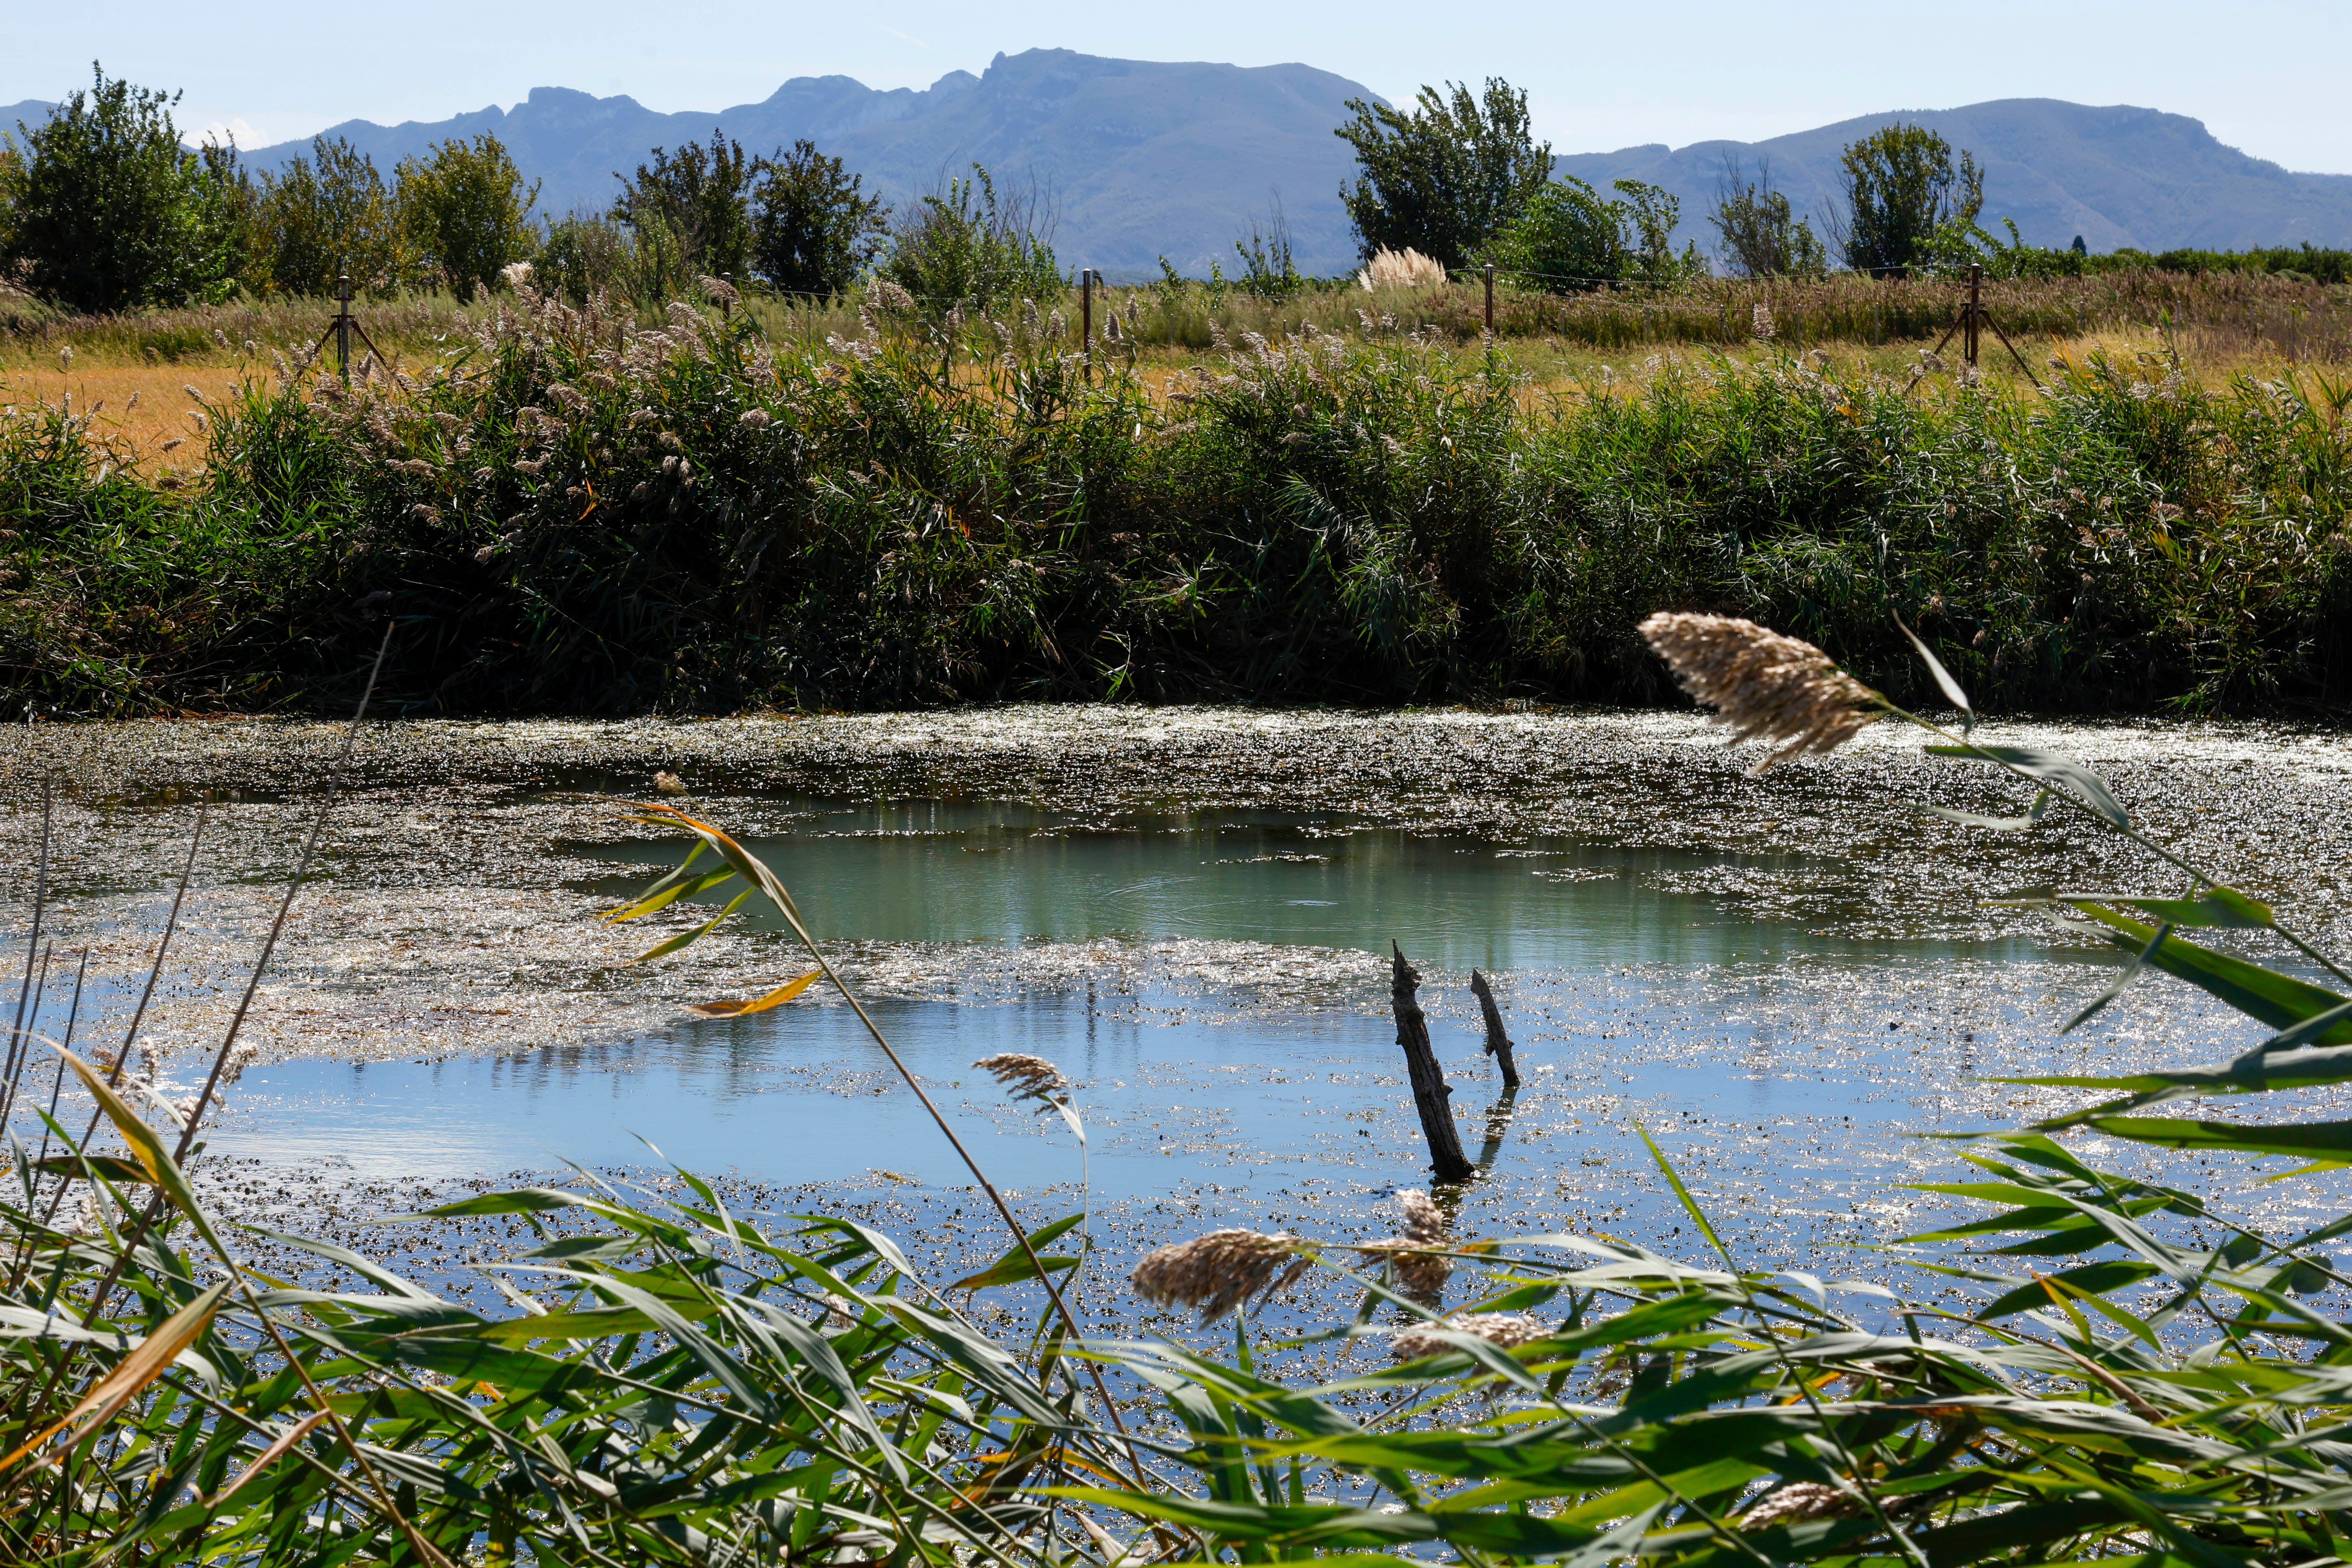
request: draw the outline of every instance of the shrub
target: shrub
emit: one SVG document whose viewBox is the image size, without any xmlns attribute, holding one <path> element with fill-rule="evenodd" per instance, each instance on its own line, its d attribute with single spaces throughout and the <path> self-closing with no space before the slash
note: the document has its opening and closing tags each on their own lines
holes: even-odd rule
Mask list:
<svg viewBox="0 0 2352 1568">
<path fill-rule="evenodd" d="M 941 319 L 951 309 L 988 310 L 1010 300 L 1058 296 L 1064 279 L 1050 243 L 1052 215 L 1034 188 L 1001 194 L 988 169 L 973 163 L 971 179 L 950 179 L 943 191 L 928 194 L 902 215 L 879 275 L 906 290 L 927 316 Z"/>
<path fill-rule="evenodd" d="M 638 263 L 637 297 L 649 302 L 688 292 L 695 277 L 706 275 L 741 280 L 751 275 L 755 239 L 749 202 L 761 166 L 737 143 L 715 130 L 708 146 L 689 142 L 672 154 L 658 146 L 625 182 L 608 216 L 632 231 Z"/>
<path fill-rule="evenodd" d="M 1736 158 L 1726 161 L 1709 220 L 1720 237 L 1722 257 L 1734 275 L 1751 278 L 1818 277 L 1827 269 L 1827 254 L 1807 220 L 1793 216 L 1790 197 L 1774 187 L 1769 163 L 1761 164 L 1753 182 L 1745 178 Z"/>
<path fill-rule="evenodd" d="M 874 261 L 888 231 L 887 203 L 862 193 L 862 176 L 847 174 L 840 159 L 824 155 L 805 138 L 777 158 L 762 161 L 753 215 L 752 270 L 772 288 L 782 292 L 827 297 L 846 290 Z"/>
<path fill-rule="evenodd" d="M 311 155 L 293 158 L 280 173 L 261 174 L 259 204 L 268 244 L 266 279 L 247 278 L 247 286 L 289 295 L 331 296 L 339 276 L 350 276 L 354 289 L 379 295 L 394 292 L 406 279 L 412 258 L 398 206 L 372 160 L 343 138 L 313 140 Z"/>
<path fill-rule="evenodd" d="M 397 167 L 395 202 L 412 255 L 462 300 L 471 301 L 478 290 L 488 289 L 506 267 L 533 256 L 535 237 L 530 216 L 541 185 L 535 182 L 527 186 L 502 142 L 485 132 L 467 142 L 453 139 L 434 146 L 425 156 L 404 160 Z"/>
<path fill-rule="evenodd" d="M 1547 293 L 1570 294 L 1624 282 L 1662 287 L 1706 271 L 1693 245 L 1678 257 L 1671 248 L 1671 235 L 1678 220 L 1678 199 L 1658 187 L 1629 179 L 1613 183 L 1623 200 L 1605 201 L 1583 181 L 1567 175 L 1538 189 L 1481 257 Z"/>
<path fill-rule="evenodd" d="M 0 163 L 0 264 L 17 271 L 34 293 L 70 310 L 96 312 L 154 304 L 172 306 L 215 296 L 223 289 L 234 260 L 216 165 L 182 145 L 170 110 L 179 97 L 108 79 L 95 66 L 92 89 L 76 91 L 39 126 L 22 129 L 23 146 Z"/>
</svg>

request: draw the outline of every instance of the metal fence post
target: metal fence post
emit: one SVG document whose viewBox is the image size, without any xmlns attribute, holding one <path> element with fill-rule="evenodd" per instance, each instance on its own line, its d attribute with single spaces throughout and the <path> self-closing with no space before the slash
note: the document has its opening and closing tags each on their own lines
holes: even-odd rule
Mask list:
<svg viewBox="0 0 2352 1568">
<path fill-rule="evenodd" d="M 1491 342 L 1495 328 L 1495 309 L 1494 299 L 1496 270 L 1494 264 L 1488 263 L 1484 268 L 1484 321 L 1486 332 Z"/>
<path fill-rule="evenodd" d="M 1082 268 L 1080 279 L 1081 298 L 1082 342 L 1087 363 L 1087 374 L 1091 381 L 1094 369 L 1094 354 L 1091 326 L 1092 306 L 1092 289 L 1095 272 L 1091 268 Z"/>
</svg>

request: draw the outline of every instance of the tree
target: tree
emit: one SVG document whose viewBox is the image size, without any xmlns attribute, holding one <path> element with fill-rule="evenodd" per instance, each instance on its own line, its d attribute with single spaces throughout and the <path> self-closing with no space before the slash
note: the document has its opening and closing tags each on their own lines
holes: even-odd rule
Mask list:
<svg viewBox="0 0 2352 1568">
<path fill-rule="evenodd" d="M 1044 295 L 1058 291 L 1065 283 L 1048 237 L 1054 222 L 1049 206 L 1034 188 L 1001 194 L 988 170 L 975 163 L 971 180 L 950 180 L 943 191 L 928 194 L 903 216 L 879 273 L 911 294 L 923 312 L 935 318 L 958 306 L 985 310 L 1003 300 Z"/>
<path fill-rule="evenodd" d="M 0 237 L 0 259 L 35 292 L 68 309 L 93 312 L 215 297 L 226 289 L 230 261 L 219 192 L 205 158 L 182 145 L 171 112 L 179 96 L 108 79 L 95 64 L 93 88 L 77 91 L 37 128 L 17 126 L 24 139 L 17 157 L 0 165 L 0 208 L 8 217 Z"/>
<path fill-rule="evenodd" d="M 338 276 L 349 275 L 355 288 L 378 294 L 400 286 L 407 269 L 407 251 L 398 208 L 371 158 L 356 151 L 346 139 L 314 138 L 310 157 L 295 157 L 279 174 L 263 174 L 260 204 L 268 238 L 268 289 L 282 294 L 322 296 L 333 294 Z"/>
<path fill-rule="evenodd" d="M 425 156 L 406 158 L 395 168 L 396 203 L 407 247 L 421 265 L 436 270 L 446 286 L 469 303 L 478 289 L 487 289 L 503 268 L 533 255 L 535 236 L 530 215 L 541 187 L 537 182 L 525 188 L 520 171 L 499 139 L 483 132 L 469 143 L 454 138 L 432 147 Z"/>
<path fill-rule="evenodd" d="M 1826 270 L 1826 251 L 1806 220 L 1794 216 L 1789 196 L 1774 187 L 1769 162 L 1760 165 L 1755 181 L 1747 179 L 1737 158 L 1727 159 L 1717 183 L 1716 202 L 1708 219 L 1720 235 L 1722 258 L 1734 274 L 1752 278 L 1819 276 Z"/>
<path fill-rule="evenodd" d="M 1340 191 L 1366 260 L 1381 248 L 1419 250 L 1451 268 L 1461 266 L 1499 232 L 1551 178 L 1550 144 L 1535 142 L 1529 131 L 1526 95 L 1497 78 L 1486 80 L 1482 100 L 1463 84 L 1450 83 L 1451 99 L 1424 85 L 1411 112 L 1358 99 L 1347 102 L 1355 118 L 1334 132 L 1355 150 L 1360 172 L 1355 184 Z"/>
<path fill-rule="evenodd" d="M 1983 206 L 1982 174 L 1971 153 L 1962 150 L 1956 171 L 1950 146 L 1942 136 L 1924 127 L 1897 122 L 1846 146 L 1843 160 L 1845 208 L 1842 246 L 1848 266 L 1883 278 L 1895 276 L 1926 253 L 1937 231 L 1948 225 L 1962 230 L 1973 226 Z"/>
<path fill-rule="evenodd" d="M 715 130 L 708 146 L 688 142 L 674 155 L 655 147 L 650 163 L 640 164 L 612 207 L 609 216 L 631 228 L 643 261 L 647 255 L 674 255 L 682 272 L 743 279 L 751 274 L 755 239 L 749 205 L 754 178 L 763 162 L 748 156 L 740 144 Z"/>
<path fill-rule="evenodd" d="M 1477 256 L 1549 292 L 1559 294 L 1585 291 L 1612 283 L 1667 284 L 1706 271 L 1694 243 L 1678 256 L 1671 247 L 1671 236 L 1679 217 L 1679 200 L 1659 187 L 1630 179 L 1613 183 L 1623 200 L 1603 199 L 1590 184 L 1572 176 L 1563 176 L 1533 193 L 1520 211 Z"/>
<path fill-rule="evenodd" d="M 862 193 L 862 176 L 847 174 L 841 159 L 823 155 L 810 140 L 803 139 L 778 157 L 761 161 L 752 219 L 751 270 L 779 291 L 830 296 L 846 289 L 878 254 L 887 231 L 887 203 Z"/>
</svg>

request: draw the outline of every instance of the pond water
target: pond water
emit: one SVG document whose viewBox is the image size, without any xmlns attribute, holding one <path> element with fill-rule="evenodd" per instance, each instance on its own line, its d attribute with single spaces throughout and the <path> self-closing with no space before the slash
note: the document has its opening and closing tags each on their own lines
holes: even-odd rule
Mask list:
<svg viewBox="0 0 2352 1568">
<path fill-rule="evenodd" d="M 730 889 L 624 929 L 593 919 L 683 855 L 683 840 L 591 811 L 577 794 L 643 790 L 654 764 L 688 769 L 694 805 L 767 859 L 992 1176 L 1039 1213 L 1090 1202 L 1139 1247 L 1207 1221 L 1378 1229 L 1380 1200 L 1426 1173 L 1387 999 L 1391 941 L 1415 963 L 1465 1146 L 1488 1168 L 1465 1205 L 1498 1228 L 1594 1227 L 1675 1246 L 1682 1221 L 1637 1134 L 1646 1128 L 1743 1244 L 1790 1258 L 1922 1227 L 1931 1211 L 1894 1184 L 1953 1173 L 1951 1149 L 1916 1133 L 2017 1123 L 2063 1097 L 1984 1082 L 1984 1075 L 2202 1059 L 2244 1028 L 2179 992 L 2136 991 L 2097 1030 L 2060 1039 L 2055 1026 L 2112 969 L 2101 948 L 1980 901 L 2029 882 L 2129 875 L 2105 843 L 2064 826 L 2027 847 L 1929 826 L 1901 805 L 1952 782 L 1887 737 L 1827 762 L 1749 782 L 1685 719 L 1176 715 L 1050 710 L 1026 731 L 998 715 L 739 726 L 414 726 L 373 739 L 359 786 L 334 808 L 320 880 L 305 889 L 250 1026 L 264 1056 L 232 1090 L 210 1145 L 235 1166 L 323 1182 L 462 1183 L 521 1171 L 679 1165 L 845 1202 L 888 1194 L 914 1220 L 968 1203 L 970 1178 L 849 1009 L 822 991 L 747 1020 L 698 1020 L 677 1003 L 757 994 L 805 966 L 772 913 L 747 910 L 677 959 L 635 967 L 633 953 L 714 913 Z M 58 769 L 49 931 L 95 952 L 91 1012 L 119 1031 L 202 798 L 213 799 L 186 918 L 152 1018 L 166 1098 L 199 1080 L 310 812 L 331 730 L 250 725 L 95 727 L 18 742 L 14 777 Z M 2217 853 L 2259 830 L 2264 875 L 2301 887 L 2319 930 L 2342 926 L 2341 842 L 2352 747 L 2313 733 L 2181 727 L 2056 733 Z M 1047 1057 L 1073 1079 L 1088 1140 L 1003 1098 L 971 1063 L 1005 1050 Z M 1504 1097 L 1465 980 L 1474 965 L 1493 977 L 1527 1084 Z M 21 952 L 39 801 L 13 789 L 13 931 Z M 2253 818 L 2218 829 L 2194 804 L 2215 800 Z"/>
</svg>

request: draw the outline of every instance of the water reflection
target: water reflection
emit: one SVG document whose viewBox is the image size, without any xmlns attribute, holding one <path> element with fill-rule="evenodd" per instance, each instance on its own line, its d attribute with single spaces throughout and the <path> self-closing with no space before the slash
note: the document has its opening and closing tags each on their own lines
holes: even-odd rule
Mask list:
<svg viewBox="0 0 2352 1568">
<path fill-rule="evenodd" d="M 1850 906 L 1869 897 L 1838 861 L 1797 853 L 1749 856 L 1607 845 L 1566 838 L 1501 844 L 1465 835 L 1423 836 L 1332 816 L 1266 812 L 1202 811 L 1126 818 L 1107 826 L 1015 803 L 920 801 L 860 808 L 809 803 L 790 832 L 747 842 L 782 875 L 821 937 L 901 942 L 992 942 L 1193 938 L 1385 952 L 1393 939 L 1432 969 L 1577 967 L 1631 963 L 1706 963 L 1823 950 L 1829 944 L 1795 921 L 1758 921 L 1739 907 L 1749 887 L 1817 882 Z M 651 838 L 596 851 L 655 868 L 677 864 L 687 849 L 680 839 Z M 597 889 L 616 898 L 641 884 L 614 878 Z M 1947 944 L 1906 944 L 1902 951 L 1957 951 Z M 703 897 L 722 903 L 740 885 Z M 781 927 L 771 912 L 753 921 Z"/>
</svg>

